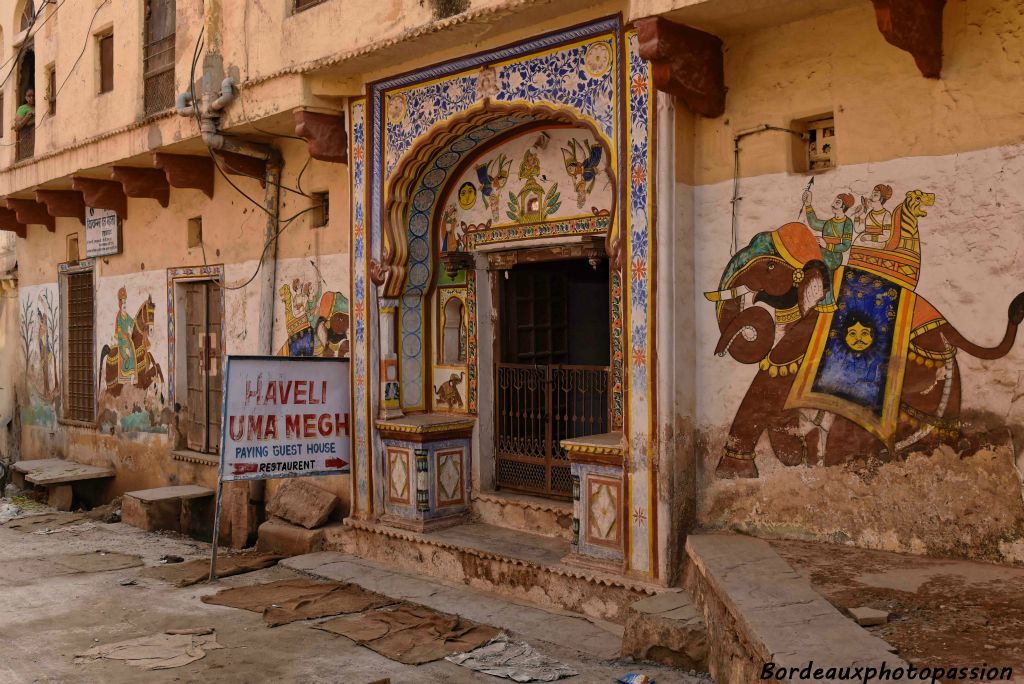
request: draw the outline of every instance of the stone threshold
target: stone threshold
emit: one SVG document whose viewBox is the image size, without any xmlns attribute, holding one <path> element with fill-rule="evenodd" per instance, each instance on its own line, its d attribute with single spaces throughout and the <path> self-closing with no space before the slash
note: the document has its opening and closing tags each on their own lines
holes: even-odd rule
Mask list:
<svg viewBox="0 0 1024 684">
<path fill-rule="evenodd" d="M 471 494 L 472 513 L 474 520 L 482 523 L 519 531 L 529 534 L 535 534 L 570 541 L 572 536 L 573 505 L 571 501 L 565 501 L 503 491 L 478 491 Z"/>
<path fill-rule="evenodd" d="M 416 533 L 365 521 L 346 519 L 344 526 L 325 533 L 323 549 L 344 552 L 363 559 L 384 563 L 398 570 L 419 573 L 450 580 L 484 591 L 542 606 L 553 606 L 622 625 L 627 619 L 629 606 L 642 599 L 663 592 L 665 588 L 618 576 L 564 565 L 562 560 L 569 552 L 569 544 L 565 540 L 479 523 L 470 523 L 430 533 Z"/>
</svg>

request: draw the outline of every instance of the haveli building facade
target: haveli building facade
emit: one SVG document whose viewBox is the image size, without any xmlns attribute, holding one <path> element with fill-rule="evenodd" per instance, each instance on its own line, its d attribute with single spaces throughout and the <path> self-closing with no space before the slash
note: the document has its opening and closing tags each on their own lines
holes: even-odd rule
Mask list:
<svg viewBox="0 0 1024 684">
<path fill-rule="evenodd" d="M 106 495 L 168 484 L 215 482 L 221 372 L 226 354 L 348 356 L 354 409 L 351 476 L 317 481 L 344 499 L 348 523 L 331 543 L 368 552 L 386 546 L 399 556 L 438 530 L 472 520 L 562 540 L 565 568 L 661 586 L 678 582 L 687 531 L 699 526 L 1024 563 L 1024 503 L 1014 447 L 1022 442 L 1022 347 L 1013 341 L 1024 310 L 1020 297 L 1021 237 L 1009 227 L 1018 214 L 1024 120 L 1013 104 L 1024 48 L 1014 37 L 1024 20 L 1014 2 L 670 0 L 595 3 L 509 0 L 281 3 L 161 2 L 47 3 L 31 10 L 22 2 L 4 4 L 2 49 L 12 58 L 3 96 L 8 121 L 30 86 L 38 91 L 32 127 L 4 132 L 3 227 L 18 234 L 19 336 L 28 376 L 21 396 L 21 458 L 61 457 L 117 470 Z M 88 258 L 82 224 L 89 209 L 113 211 L 121 221 L 118 253 Z M 227 515 L 234 543 L 251 541 L 264 492 L 233 487 Z"/>
</svg>

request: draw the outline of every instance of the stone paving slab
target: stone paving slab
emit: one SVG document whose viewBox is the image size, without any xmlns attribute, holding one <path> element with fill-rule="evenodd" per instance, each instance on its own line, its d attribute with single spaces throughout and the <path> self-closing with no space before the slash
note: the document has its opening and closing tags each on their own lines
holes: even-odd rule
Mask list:
<svg viewBox="0 0 1024 684">
<path fill-rule="evenodd" d="M 215 494 L 213 489 L 197 485 L 176 485 L 128 492 L 123 496 L 132 497 L 147 502 L 181 499 L 182 500 L 209 497 Z"/>
<path fill-rule="evenodd" d="M 318 552 L 282 560 L 280 565 L 318 577 L 357 584 L 365 589 L 424 605 L 437 610 L 457 614 L 474 621 L 512 631 L 529 641 L 544 641 L 571 648 L 601 659 L 610 659 L 619 656 L 621 634 L 581 616 L 565 611 L 550 611 L 511 602 L 461 585 L 447 584 L 436 579 L 417 577 L 395 572 L 382 565 L 337 552 Z"/>
</svg>

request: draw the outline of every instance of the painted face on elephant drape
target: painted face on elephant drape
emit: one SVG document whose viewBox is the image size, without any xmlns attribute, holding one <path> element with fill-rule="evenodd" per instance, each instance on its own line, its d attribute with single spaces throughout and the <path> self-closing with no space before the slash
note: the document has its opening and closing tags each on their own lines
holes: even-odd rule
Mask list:
<svg viewBox="0 0 1024 684">
<path fill-rule="evenodd" d="M 871 328 L 858 321 L 847 328 L 847 332 L 845 340 L 848 347 L 856 352 L 863 351 L 870 347 L 873 342 L 873 332 Z"/>
</svg>

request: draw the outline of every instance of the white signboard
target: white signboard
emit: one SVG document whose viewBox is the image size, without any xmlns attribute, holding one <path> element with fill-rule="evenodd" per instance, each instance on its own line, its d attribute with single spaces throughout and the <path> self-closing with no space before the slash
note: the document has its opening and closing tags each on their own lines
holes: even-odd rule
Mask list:
<svg viewBox="0 0 1024 684">
<path fill-rule="evenodd" d="M 345 474 L 350 472 L 350 411 L 349 361 L 341 359 L 229 356 L 226 367 L 222 426 L 221 481 L 266 479 L 301 476 Z"/>
<path fill-rule="evenodd" d="M 87 207 L 85 214 L 86 257 L 99 257 L 121 253 L 121 238 L 120 223 L 116 212 L 112 210 Z"/>
</svg>

